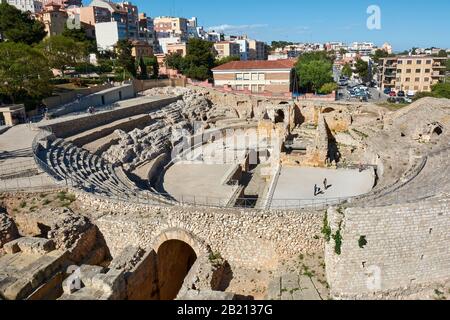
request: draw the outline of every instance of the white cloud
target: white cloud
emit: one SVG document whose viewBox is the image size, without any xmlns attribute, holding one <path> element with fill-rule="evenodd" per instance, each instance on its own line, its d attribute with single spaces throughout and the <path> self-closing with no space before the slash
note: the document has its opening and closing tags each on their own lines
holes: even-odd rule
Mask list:
<svg viewBox="0 0 450 320">
<path fill-rule="evenodd" d="M 208 30 L 211 31 L 223 32 L 240 33 L 246 32 L 250 30 L 269 27 L 268 26 L 267 24 L 257 24 L 239 25 L 221 24 L 223 25 L 213 26 L 209 27 Z"/>
</svg>

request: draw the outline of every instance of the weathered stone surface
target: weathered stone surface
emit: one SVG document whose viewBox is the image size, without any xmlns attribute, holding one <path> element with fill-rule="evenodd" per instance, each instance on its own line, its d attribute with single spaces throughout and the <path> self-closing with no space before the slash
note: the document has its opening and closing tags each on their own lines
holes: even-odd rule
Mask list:
<svg viewBox="0 0 450 320">
<path fill-rule="evenodd" d="M 2 248 L 4 244 L 13 240 L 17 238 L 19 235 L 16 225 L 13 219 L 7 215 L 5 210 L 3 210 L 0 206 L 0 248 Z"/>
<path fill-rule="evenodd" d="M 38 238 L 23 237 L 10 242 L 5 245 L 5 250 L 7 254 L 13 254 L 17 252 L 21 252 L 29 254 L 44 254 L 49 252 L 55 249 L 55 245 L 53 241 L 48 239 Z"/>
</svg>

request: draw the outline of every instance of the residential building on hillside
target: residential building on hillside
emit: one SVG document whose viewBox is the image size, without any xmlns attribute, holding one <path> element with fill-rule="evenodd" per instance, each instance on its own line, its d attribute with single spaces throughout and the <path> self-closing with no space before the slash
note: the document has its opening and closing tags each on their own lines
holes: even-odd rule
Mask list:
<svg viewBox="0 0 450 320">
<path fill-rule="evenodd" d="M 89 6 L 87 7 L 82 7 L 78 10 L 80 10 L 80 21 L 89 25 L 95 26 L 97 23 L 110 22 L 112 21 L 112 18 L 110 10 L 106 8 L 102 7 L 93 6 Z"/>
<path fill-rule="evenodd" d="M 183 41 L 187 41 L 188 37 L 188 21 L 186 18 L 178 17 L 170 17 L 165 16 L 159 17 L 154 18 L 154 28 L 156 32 L 158 38 L 181 37 Z"/>
<path fill-rule="evenodd" d="M 59 5 L 63 8 L 74 7 L 81 7 L 82 5 L 82 0 L 43 0 L 41 1 L 45 4 L 44 5 L 51 3 L 53 3 Z"/>
<path fill-rule="evenodd" d="M 154 56 L 153 48 L 151 45 L 144 41 L 136 41 L 136 40 L 132 42 L 133 47 L 132 48 L 132 56 L 136 58 L 137 60 L 141 58 L 150 57 Z"/>
<path fill-rule="evenodd" d="M 375 52 L 377 48 L 373 43 L 369 42 L 353 42 L 351 46 L 350 45 L 348 49 L 349 53 L 359 54 L 361 56 L 369 56 Z"/>
<path fill-rule="evenodd" d="M 115 21 L 110 22 L 96 23 L 95 29 L 98 51 L 112 51 L 119 40 L 129 39 L 127 35 L 127 30 L 126 25 L 127 24 Z"/>
<path fill-rule="evenodd" d="M 239 39 L 235 40 L 235 43 L 239 44 L 240 48 L 240 60 L 244 61 L 249 60 L 249 45 L 246 39 Z"/>
<path fill-rule="evenodd" d="M 20 10 L 24 12 L 29 12 L 34 14 L 42 12 L 44 5 L 43 1 L 31 0 L 7 0 L 6 3 L 15 7 Z"/>
<path fill-rule="evenodd" d="M 140 13 L 139 18 L 139 35 L 138 37 L 140 41 L 142 41 L 146 42 L 152 46 L 154 49 L 156 45 L 156 33 L 154 29 L 154 22 L 152 18 L 147 16 L 145 13 Z"/>
<path fill-rule="evenodd" d="M 264 60 L 262 61 L 235 61 L 224 64 L 213 69 L 214 80 L 215 86 L 230 86 L 234 91 L 247 90 L 256 93 L 269 92 L 275 94 L 287 94 L 293 91 L 293 86 L 296 78 L 294 68 L 295 60 L 284 60 L 270 61 Z"/>
<path fill-rule="evenodd" d="M 255 40 L 249 40 L 251 39 L 247 40 L 248 44 L 249 52 L 248 59 L 251 60 L 267 60 L 267 55 L 266 44 L 263 42 Z"/>
<path fill-rule="evenodd" d="M 158 53 L 169 54 L 168 47 L 169 45 L 180 44 L 185 43 L 181 37 L 177 36 L 174 36 L 170 37 L 158 38 L 157 54 Z"/>
<path fill-rule="evenodd" d="M 391 57 L 380 59 L 379 68 L 379 80 L 382 90 L 389 88 L 393 91 L 404 91 L 411 95 L 415 94 L 417 92 L 430 92 L 433 85 L 445 79 L 447 57 L 420 56 L 400 56 L 396 57 Z"/>
<path fill-rule="evenodd" d="M 168 54 L 179 54 L 184 57 L 186 56 L 187 52 L 187 44 L 185 43 L 172 43 L 166 45 L 167 53 Z"/>
<path fill-rule="evenodd" d="M 41 21 L 45 26 L 45 31 L 47 32 L 47 36 L 53 36 L 62 34 L 65 28 L 67 22 L 68 16 L 67 11 L 63 10 L 60 5 L 52 3 L 48 3 L 50 4 L 45 5 L 43 11 L 36 15 L 37 19 Z"/>
<path fill-rule="evenodd" d="M 227 57 L 233 56 L 241 58 L 240 57 L 240 45 L 237 43 L 226 41 L 222 41 L 220 42 L 214 43 L 214 48 L 217 54 L 217 58 L 220 59 Z"/>
</svg>

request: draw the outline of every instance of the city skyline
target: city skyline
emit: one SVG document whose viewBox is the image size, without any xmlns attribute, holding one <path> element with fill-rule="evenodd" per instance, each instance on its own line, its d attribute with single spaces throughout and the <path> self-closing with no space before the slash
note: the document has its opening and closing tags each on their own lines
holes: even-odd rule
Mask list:
<svg viewBox="0 0 450 320">
<path fill-rule="evenodd" d="M 415 47 L 450 47 L 450 43 L 444 32 L 436 32 L 436 30 L 449 30 L 450 22 L 446 16 L 450 9 L 450 4 L 435 0 L 426 2 L 401 0 L 395 2 L 384 0 L 373 1 L 367 0 L 352 0 L 338 3 L 333 1 L 315 2 L 280 0 L 275 3 L 264 3 L 264 6 L 256 6 L 257 2 L 253 0 L 248 0 L 243 3 L 235 0 L 228 1 L 226 6 L 215 8 L 207 0 L 199 0 L 191 2 L 176 0 L 153 2 L 134 0 L 140 11 L 145 12 L 151 16 L 172 16 L 197 17 L 200 25 L 209 30 L 222 31 L 229 34 L 246 34 L 251 37 L 268 42 L 279 40 L 298 42 L 317 42 L 340 41 L 346 42 L 361 41 L 371 41 L 381 46 L 385 41 L 391 43 L 396 51 L 401 51 Z M 381 10 L 381 30 L 369 30 L 366 24 L 368 17 L 367 8 L 372 5 L 378 5 Z M 420 20 L 417 19 L 417 12 L 421 13 Z M 83 3 L 89 4 L 90 0 Z"/>
</svg>

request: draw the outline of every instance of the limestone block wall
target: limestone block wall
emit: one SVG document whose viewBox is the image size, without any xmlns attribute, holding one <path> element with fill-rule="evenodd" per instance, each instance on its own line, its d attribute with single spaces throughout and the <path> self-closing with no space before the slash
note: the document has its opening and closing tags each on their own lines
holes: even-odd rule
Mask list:
<svg viewBox="0 0 450 320">
<path fill-rule="evenodd" d="M 180 99 L 180 97 L 171 97 L 145 103 L 138 103 L 134 106 L 123 108 L 118 108 L 107 112 L 103 112 L 92 115 L 83 116 L 70 120 L 54 123 L 49 126 L 56 135 L 57 137 L 64 138 L 72 136 L 81 132 L 105 125 L 118 120 L 150 112 L 152 110 L 166 106 Z"/>
<path fill-rule="evenodd" d="M 155 238 L 167 229 L 178 228 L 189 232 L 211 247 L 212 252 L 217 252 L 233 266 L 271 270 L 275 269 L 283 258 L 291 258 L 302 253 L 323 253 L 324 243 L 320 235 L 323 217 L 323 213 L 303 211 L 299 212 L 277 212 L 244 210 L 178 207 L 154 207 L 134 204 L 120 203 L 115 203 L 106 199 L 96 199 L 87 194 L 78 193 L 78 197 L 87 209 L 98 214 L 103 213 L 95 222 L 104 237 L 113 257 L 119 253 L 128 245 L 139 246 L 143 248 L 150 248 Z"/>
<path fill-rule="evenodd" d="M 329 209 L 328 218 L 332 231 L 333 236 L 340 227 L 342 238 L 341 255 L 336 255 L 335 250 L 335 242 L 332 238 L 326 246 L 325 255 L 327 279 L 331 287 L 332 295 L 345 298 L 398 298 L 424 287 L 432 287 L 438 283 L 450 280 L 450 199 L 437 199 L 437 200 L 375 208 L 351 208 L 344 210 Z M 367 244 L 360 248 L 359 241 L 361 236 L 365 237 Z"/>
</svg>

